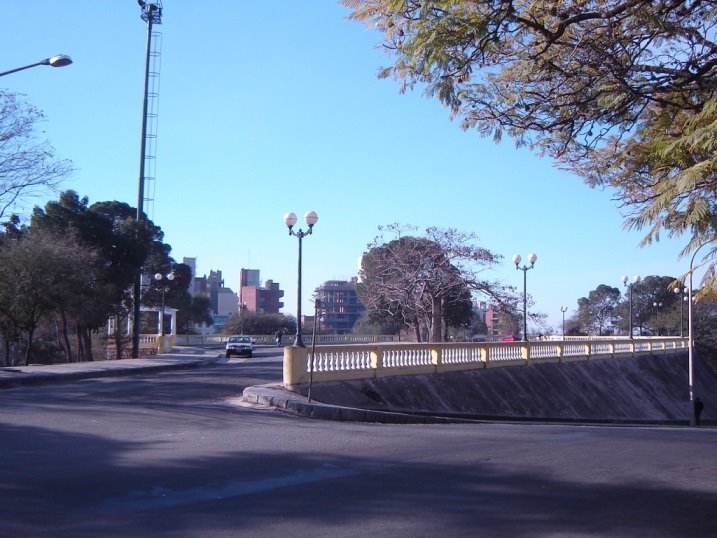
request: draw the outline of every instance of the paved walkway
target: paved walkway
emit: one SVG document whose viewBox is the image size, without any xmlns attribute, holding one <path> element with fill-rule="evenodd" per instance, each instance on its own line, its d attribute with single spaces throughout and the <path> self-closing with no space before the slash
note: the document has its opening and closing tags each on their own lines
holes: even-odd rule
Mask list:
<svg viewBox="0 0 717 538">
<path fill-rule="evenodd" d="M 183 347 L 174 349 L 172 354 L 150 356 L 145 358 L 85 362 L 48 365 L 39 365 L 4 367 L 0 367 L 0 389 L 15 386 L 67 381 L 94 378 L 122 376 L 185 368 L 199 367 L 214 363 L 224 356 L 221 350 L 207 350 L 200 348 Z"/>
</svg>

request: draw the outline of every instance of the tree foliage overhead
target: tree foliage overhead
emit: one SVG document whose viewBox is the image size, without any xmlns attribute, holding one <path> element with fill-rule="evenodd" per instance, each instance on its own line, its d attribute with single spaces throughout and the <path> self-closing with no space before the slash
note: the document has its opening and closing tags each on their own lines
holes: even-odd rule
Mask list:
<svg viewBox="0 0 717 538">
<path fill-rule="evenodd" d="M 38 139 L 36 131 L 37 123 L 43 119 L 42 113 L 34 107 L 26 103 L 17 95 L 0 89 L 0 218 L 22 200 L 45 192 L 56 187 L 62 179 L 70 173 L 72 168 L 69 162 L 55 157 L 53 148 L 46 142 Z"/>
<path fill-rule="evenodd" d="M 689 234 L 686 252 L 717 236 L 715 196 L 717 156 L 717 50 L 716 35 L 717 5 L 707 0 L 424 0 L 342 0 L 352 11 L 350 17 L 383 31 L 383 46 L 394 56 L 394 64 L 380 71 L 380 76 L 397 78 L 403 90 L 419 85 L 447 106 L 465 129 L 472 128 L 497 140 L 504 135 L 556 160 L 558 165 L 582 176 L 589 185 L 611 186 L 628 211 L 626 226 L 646 230 L 645 243 L 658 239 L 661 229 L 672 235 Z"/>
<path fill-rule="evenodd" d="M 481 277 L 481 271 L 494 266 L 501 257 L 473 244 L 475 236 L 450 229 L 427 228 L 425 237 L 403 236 L 401 226 L 391 225 L 384 230 L 398 234 L 399 238 L 386 242 L 383 236 L 377 237 L 363 256 L 357 293 L 374 321 L 395 322 L 415 330 L 417 341 L 421 340 L 421 329 L 426 328 L 434 341 L 440 341 L 442 324 L 456 326 L 469 325 L 471 316 L 470 299 L 473 292 L 481 293 L 490 297 L 495 303 L 506 304 L 514 302 L 510 290 L 499 284 Z"/>
</svg>

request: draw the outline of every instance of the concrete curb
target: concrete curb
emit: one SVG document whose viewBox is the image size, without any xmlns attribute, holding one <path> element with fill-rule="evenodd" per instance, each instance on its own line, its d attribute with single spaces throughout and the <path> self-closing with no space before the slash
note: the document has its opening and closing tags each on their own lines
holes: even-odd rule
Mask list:
<svg viewBox="0 0 717 538">
<path fill-rule="evenodd" d="M 500 423 L 541 424 L 565 424 L 599 426 L 658 426 L 681 427 L 690 426 L 683 421 L 673 420 L 656 421 L 633 419 L 575 419 L 535 417 L 497 416 L 477 416 L 435 415 L 430 413 L 403 411 L 384 411 L 338 406 L 315 401 L 309 402 L 306 396 L 286 389 L 280 384 L 247 387 L 243 392 L 242 401 L 251 405 L 255 404 L 272 408 L 291 415 L 314 419 L 347 422 L 383 423 L 388 424 L 462 424 Z M 707 420 L 702 427 L 715 425 Z"/>
<path fill-rule="evenodd" d="M 381 411 L 338 406 L 315 401 L 309 402 L 307 398 L 297 393 L 287 390 L 280 385 L 249 386 L 243 391 L 242 400 L 248 403 L 266 406 L 297 416 L 322 420 L 349 422 L 361 422 L 395 424 L 477 423 L 481 421 L 471 419 L 442 417 L 429 415 L 420 415 L 396 412 Z"/>
</svg>

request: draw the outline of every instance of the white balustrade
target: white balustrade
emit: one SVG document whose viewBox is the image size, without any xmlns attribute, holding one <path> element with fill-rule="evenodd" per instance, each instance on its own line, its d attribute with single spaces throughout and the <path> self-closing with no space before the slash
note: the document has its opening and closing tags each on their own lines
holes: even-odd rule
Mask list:
<svg viewBox="0 0 717 538">
<path fill-rule="evenodd" d="M 511 365 L 528 364 L 532 361 L 551 362 L 646 355 L 687 349 L 687 339 L 679 337 L 627 338 L 588 338 L 564 340 L 550 339 L 526 342 L 442 343 L 377 343 L 315 346 L 311 348 L 298 348 L 291 346 L 285 348 L 284 383 L 288 385 L 308 382 L 309 372 L 312 372 L 314 381 L 326 381 L 342 379 L 359 379 L 390 375 L 405 375 Z"/>
</svg>

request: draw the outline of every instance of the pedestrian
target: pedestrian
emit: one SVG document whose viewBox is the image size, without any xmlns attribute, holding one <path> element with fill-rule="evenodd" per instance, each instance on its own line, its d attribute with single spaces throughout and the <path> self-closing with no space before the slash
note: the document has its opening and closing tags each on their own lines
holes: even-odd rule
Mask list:
<svg viewBox="0 0 717 538">
<path fill-rule="evenodd" d="M 281 346 L 282 341 L 283 337 L 283 331 L 280 329 L 276 334 L 276 344 L 277 346 Z"/>
<path fill-rule="evenodd" d="M 695 422 L 696 426 L 700 426 L 700 419 L 702 412 L 704 408 L 704 404 L 703 403 L 699 397 L 696 397 L 694 401 L 694 410 Z"/>
</svg>

